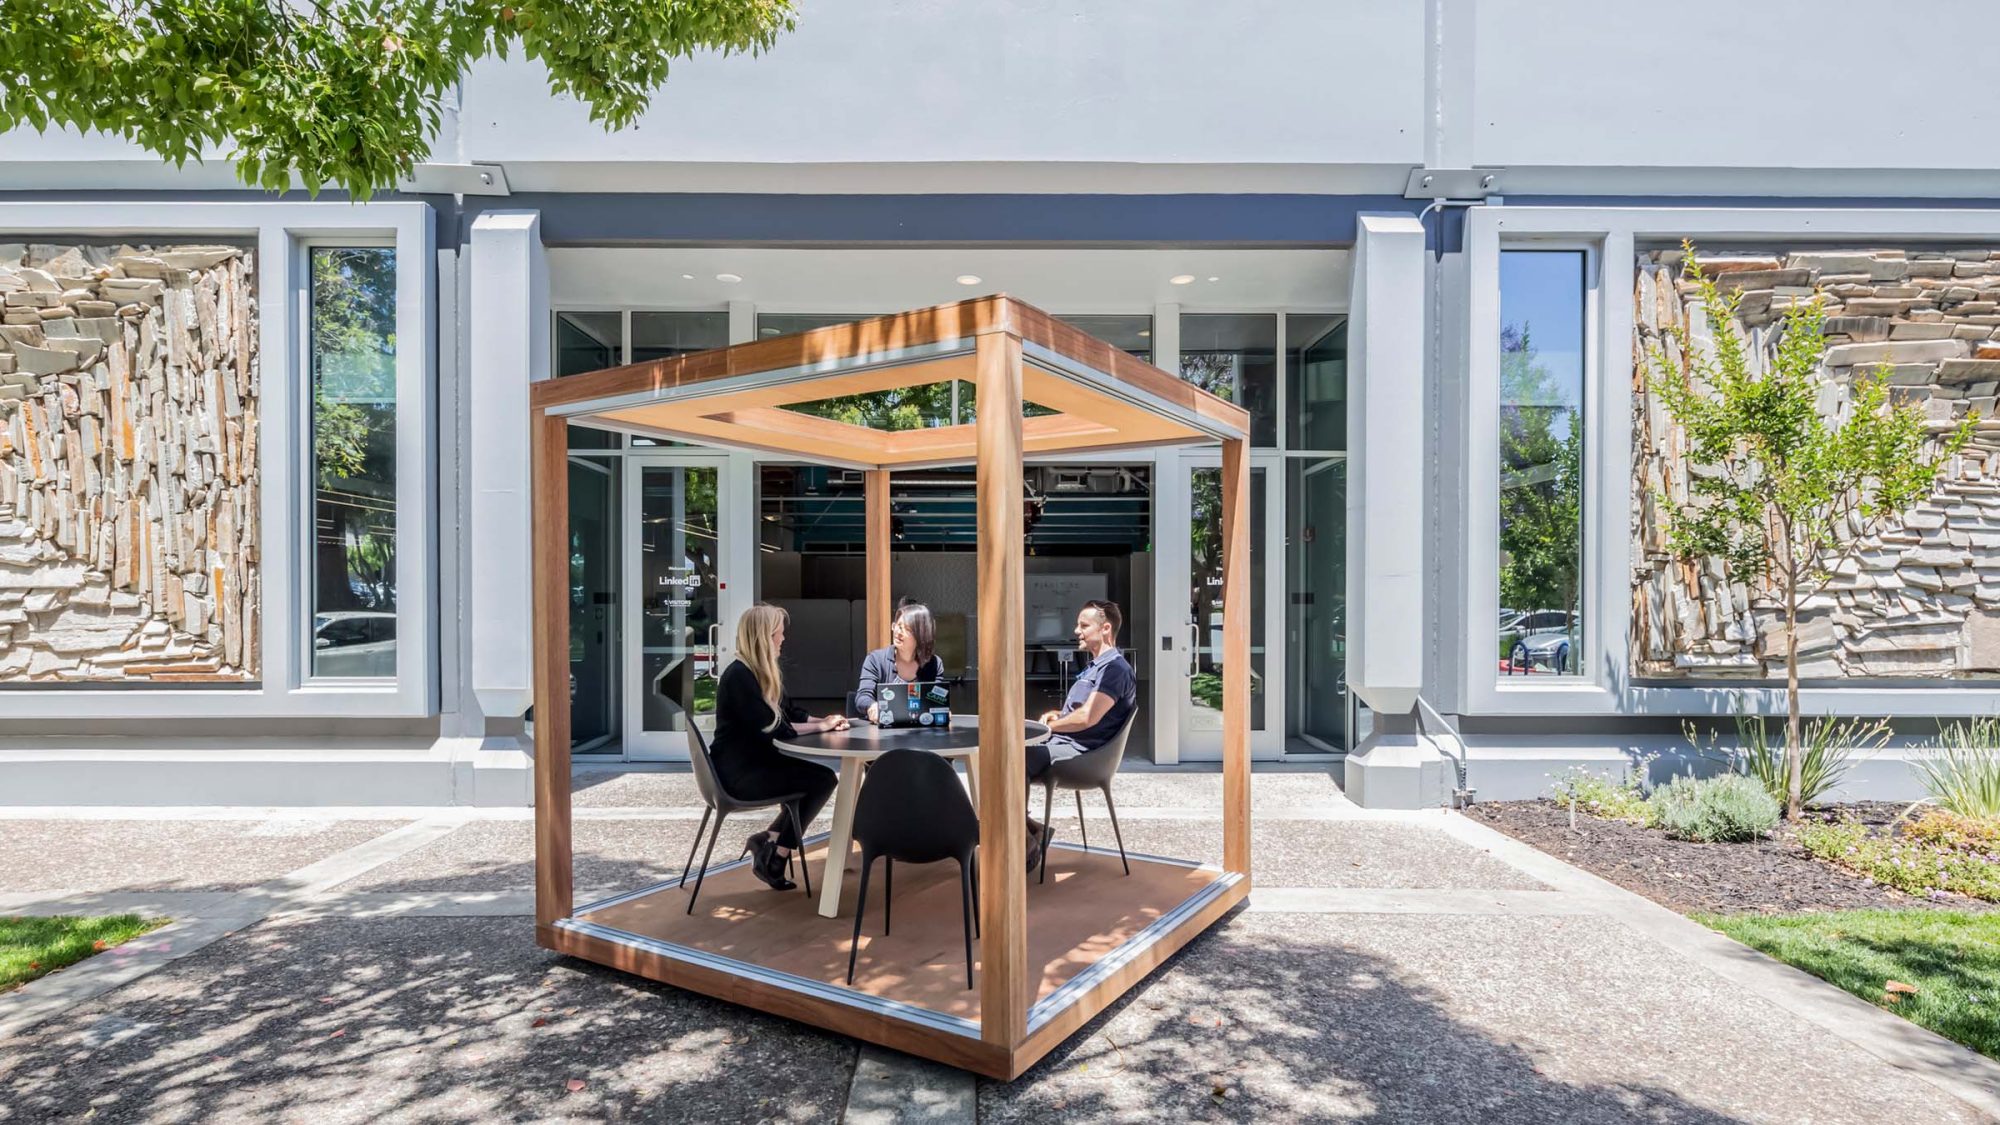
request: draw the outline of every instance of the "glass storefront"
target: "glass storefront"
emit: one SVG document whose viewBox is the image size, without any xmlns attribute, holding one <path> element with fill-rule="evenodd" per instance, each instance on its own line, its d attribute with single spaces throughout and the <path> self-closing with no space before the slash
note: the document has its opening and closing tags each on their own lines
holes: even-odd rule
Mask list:
<svg viewBox="0 0 2000 1125">
<path fill-rule="evenodd" d="M 573 658 L 576 749 L 640 757 L 679 756 L 686 722 L 710 713 L 729 617 L 752 597 L 784 603 L 813 627 L 793 630 L 801 650 L 824 641 L 827 676 L 797 669 L 800 688 L 826 680 L 810 705 L 834 704 L 863 643 L 860 481 L 842 470 L 781 464 L 578 428 L 572 431 Z M 1210 313 L 1181 313 L 1178 368 L 1188 378 L 1252 411 L 1251 614 L 1253 748 L 1258 757 L 1338 753 L 1352 744 L 1354 720 L 1345 682 L 1346 323 L 1338 314 Z M 1178 755 L 1193 761 L 1219 754 L 1221 680 L 1220 469 L 1214 453 L 1165 452 L 1143 462 L 1034 466 L 1028 476 L 1029 570 L 1045 584 L 1098 583 L 1127 609 L 1126 644 L 1146 694 L 1168 709 Z M 935 470 L 895 474 L 892 496 L 898 591 L 930 601 L 957 673 L 976 683 L 977 624 L 957 577 L 971 556 L 972 482 Z M 722 345 L 727 335 L 726 313 L 558 312 L 556 370 L 563 375 Z M 945 384 L 814 405 L 859 414 L 876 424 L 944 425 L 974 417 L 971 387 Z M 1063 320 L 1142 359 L 1153 361 L 1153 316 L 1073 315 Z M 1036 707 L 1054 704 L 1075 668 L 1058 636 L 1030 664 L 1049 683 L 1027 685 Z M 857 320 L 856 314 L 762 314 L 754 321 L 762 337 Z M 726 495 L 760 497 L 754 517 L 726 518 L 723 481 L 737 470 L 750 475 Z M 1167 530 L 1185 540 L 1185 564 L 1155 554 Z M 1179 475 L 1172 513 L 1152 502 L 1163 475 Z M 1156 712 L 1148 705 L 1133 754 L 1148 757 Z M 735 568 L 746 592 L 718 596 Z"/>
</svg>

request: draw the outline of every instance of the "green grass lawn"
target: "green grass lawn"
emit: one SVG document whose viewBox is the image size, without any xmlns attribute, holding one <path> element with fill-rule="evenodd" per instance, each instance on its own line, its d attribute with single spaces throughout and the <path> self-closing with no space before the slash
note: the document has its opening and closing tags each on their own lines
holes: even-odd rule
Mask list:
<svg viewBox="0 0 2000 1125">
<path fill-rule="evenodd" d="M 101 917 L 71 917 L 0 916 L 0 993 L 24 983 L 87 958 L 96 953 L 166 924 L 166 920 L 127 914 Z"/>
<path fill-rule="evenodd" d="M 2000 1058 L 2000 913 L 1977 914 L 1924 910 L 1871 910 L 1782 916 L 1699 916 L 1699 921 L 1765 953 L 1808 972 L 1989 1057 Z M 1912 993 L 1888 988 L 1890 980 L 1916 988 Z"/>
</svg>

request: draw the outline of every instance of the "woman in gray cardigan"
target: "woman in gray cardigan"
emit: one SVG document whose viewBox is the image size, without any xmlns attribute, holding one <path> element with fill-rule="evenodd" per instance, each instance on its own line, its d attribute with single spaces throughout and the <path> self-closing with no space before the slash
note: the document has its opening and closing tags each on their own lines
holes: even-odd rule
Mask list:
<svg viewBox="0 0 2000 1125">
<path fill-rule="evenodd" d="M 870 721 L 879 721 L 877 688 L 885 684 L 935 681 L 943 676 L 943 662 L 935 653 L 935 621 L 927 606 L 913 602 L 906 602 L 898 607 L 892 627 L 890 646 L 869 652 L 863 660 L 854 706 Z"/>
</svg>

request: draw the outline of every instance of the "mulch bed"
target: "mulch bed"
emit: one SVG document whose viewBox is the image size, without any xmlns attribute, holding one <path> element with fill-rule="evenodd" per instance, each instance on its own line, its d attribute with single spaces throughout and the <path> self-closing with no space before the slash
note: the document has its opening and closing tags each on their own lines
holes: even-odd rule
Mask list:
<svg viewBox="0 0 2000 1125">
<path fill-rule="evenodd" d="M 1658 830 L 1578 813 L 1572 830 L 1569 807 L 1548 800 L 1477 803 L 1464 813 L 1554 856 L 1682 913 L 1780 913 L 1858 909 L 1928 907 L 1968 911 L 1993 910 L 1995 905 L 1956 895 L 1923 898 L 1903 893 L 1811 857 L 1781 827 L 1773 837 L 1751 843 L 1707 844 L 1671 839 Z M 1871 824 L 1886 824 L 1904 809 L 1902 805 L 1870 801 L 1806 814 L 1829 819 L 1841 816 Z"/>
</svg>

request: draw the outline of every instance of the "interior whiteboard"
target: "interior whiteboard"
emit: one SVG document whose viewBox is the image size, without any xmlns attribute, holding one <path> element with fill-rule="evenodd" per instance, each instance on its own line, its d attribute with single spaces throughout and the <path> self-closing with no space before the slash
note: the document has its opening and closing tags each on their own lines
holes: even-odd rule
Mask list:
<svg viewBox="0 0 2000 1125">
<path fill-rule="evenodd" d="M 1028 643 L 1059 643 L 1073 640 L 1076 614 L 1085 601 L 1107 599 L 1109 575 L 1100 573 L 1086 574 L 1061 574 L 1031 573 L 1024 576 L 1026 599 L 1025 636 Z"/>
</svg>

